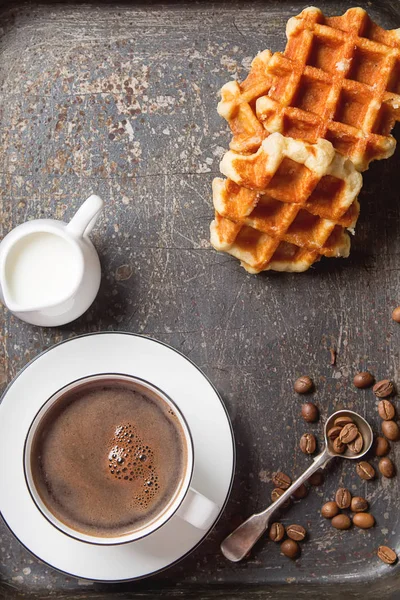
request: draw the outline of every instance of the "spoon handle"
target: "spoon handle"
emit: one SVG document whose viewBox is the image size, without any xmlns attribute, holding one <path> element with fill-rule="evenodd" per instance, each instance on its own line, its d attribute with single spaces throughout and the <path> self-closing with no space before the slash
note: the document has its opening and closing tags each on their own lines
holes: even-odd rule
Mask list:
<svg viewBox="0 0 400 600">
<path fill-rule="evenodd" d="M 229 535 L 221 544 L 221 550 L 225 557 L 233 562 L 237 562 L 244 558 L 268 527 L 268 523 L 271 516 L 293 493 L 297 489 L 316 471 L 320 468 L 325 466 L 332 457 L 326 447 L 313 461 L 312 463 L 296 481 L 272 504 L 262 512 L 254 514 L 250 517 Z"/>
</svg>

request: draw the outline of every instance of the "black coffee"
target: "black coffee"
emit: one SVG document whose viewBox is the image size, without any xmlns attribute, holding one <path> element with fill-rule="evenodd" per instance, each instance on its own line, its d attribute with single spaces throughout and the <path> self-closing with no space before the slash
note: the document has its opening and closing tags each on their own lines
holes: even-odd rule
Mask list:
<svg viewBox="0 0 400 600">
<path fill-rule="evenodd" d="M 65 396 L 48 411 L 39 426 L 32 445 L 31 464 L 35 486 L 48 509 L 61 521 L 73 529 L 86 534 L 103 537 L 114 537 L 134 532 L 148 525 L 168 507 L 180 489 L 184 476 L 187 460 L 187 445 L 182 427 L 177 417 L 165 402 L 140 393 L 128 384 L 115 381 L 105 383 L 87 383 Z"/>
</svg>

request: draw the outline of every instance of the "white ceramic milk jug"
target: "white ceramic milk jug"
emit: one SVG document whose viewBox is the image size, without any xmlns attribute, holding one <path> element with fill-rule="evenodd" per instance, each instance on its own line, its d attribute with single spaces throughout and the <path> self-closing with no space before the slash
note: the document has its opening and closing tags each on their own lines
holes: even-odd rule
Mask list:
<svg viewBox="0 0 400 600">
<path fill-rule="evenodd" d="M 92 229 L 103 207 L 103 201 L 97 195 L 91 195 L 79 209 L 69 224 L 57 220 L 43 219 L 28 221 L 18 226 L 6 235 L 0 245 L 0 299 L 7 308 L 19 318 L 31 324 L 43 326 L 58 326 L 72 321 L 82 315 L 94 301 L 100 285 L 101 271 L 98 255 L 88 236 Z"/>
</svg>

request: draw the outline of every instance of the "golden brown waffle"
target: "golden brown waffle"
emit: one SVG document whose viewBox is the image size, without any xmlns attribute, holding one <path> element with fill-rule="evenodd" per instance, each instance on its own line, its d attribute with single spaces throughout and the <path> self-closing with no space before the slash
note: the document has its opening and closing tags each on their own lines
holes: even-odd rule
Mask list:
<svg viewBox="0 0 400 600">
<path fill-rule="evenodd" d="M 234 137 L 230 145 L 231 149 L 240 152 L 254 152 L 258 149 L 262 142 L 269 134 L 257 117 L 255 110 L 256 100 L 269 92 L 272 78 L 268 74 L 268 65 L 272 55 L 269 50 L 265 50 L 255 57 L 251 65 L 251 69 L 247 78 L 240 84 L 236 81 L 231 81 L 224 85 L 220 91 L 221 97 L 217 110 L 220 115 L 228 121 Z"/>
<path fill-rule="evenodd" d="M 263 270 L 304 271 L 322 256 L 347 257 L 350 249 L 350 239 L 344 228 L 353 229 L 358 218 L 359 208 L 357 197 L 362 185 L 362 178 L 351 162 L 337 153 L 330 142 L 321 139 L 315 144 L 310 144 L 274 133 L 265 139 L 257 152 L 251 155 L 243 155 L 230 151 L 224 157 L 221 163 L 221 171 L 227 176 L 227 180 L 216 178 L 213 183 L 213 198 L 216 211 L 215 219 L 211 225 L 211 243 L 218 250 L 226 252 L 240 259 L 243 267 L 251 273 L 257 273 Z"/>
<path fill-rule="evenodd" d="M 248 79 L 240 85 L 233 81 L 222 88 L 218 112 L 227 119 L 234 134 L 230 148 L 240 152 L 255 152 L 258 141 L 270 133 L 278 131 L 284 135 L 314 143 L 321 137 L 328 139 L 339 152 L 352 160 L 358 170 L 366 170 L 372 160 L 386 158 L 393 154 L 396 143 L 390 132 L 395 122 L 400 119 L 400 30 L 386 31 L 371 21 L 366 12 L 360 8 L 349 9 L 343 16 L 326 18 L 318 8 L 307 8 L 299 16 L 291 18 L 287 25 L 287 44 L 284 54 L 264 52 L 254 60 Z M 265 88 L 269 83 L 268 93 L 261 95 L 254 81 L 261 70 Z M 267 134 L 256 128 L 255 120 L 263 124 Z M 260 58 L 265 68 L 260 70 Z"/>
</svg>

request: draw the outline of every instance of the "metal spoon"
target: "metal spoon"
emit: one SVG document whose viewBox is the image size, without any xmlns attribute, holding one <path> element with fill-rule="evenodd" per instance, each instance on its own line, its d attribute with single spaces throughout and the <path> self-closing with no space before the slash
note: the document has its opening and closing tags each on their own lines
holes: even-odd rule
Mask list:
<svg viewBox="0 0 400 600">
<path fill-rule="evenodd" d="M 337 457 L 353 460 L 357 460 L 366 454 L 372 445 L 373 435 L 371 428 L 365 419 L 353 411 L 347 410 L 341 410 L 331 415 L 325 425 L 324 435 L 325 439 L 325 448 L 313 461 L 309 468 L 272 504 L 262 512 L 254 514 L 250 517 L 229 535 L 221 544 L 221 550 L 225 557 L 231 561 L 236 562 L 242 560 L 266 530 L 271 516 L 281 505 L 285 503 L 297 488 L 298 488 L 317 470 L 325 467 L 332 458 Z M 332 427 L 335 420 L 341 416 L 346 416 L 351 417 L 361 433 L 364 442 L 362 450 L 359 454 L 352 454 L 348 448 L 344 454 L 336 454 L 333 450 L 331 440 L 328 439 L 327 433 Z"/>
</svg>

